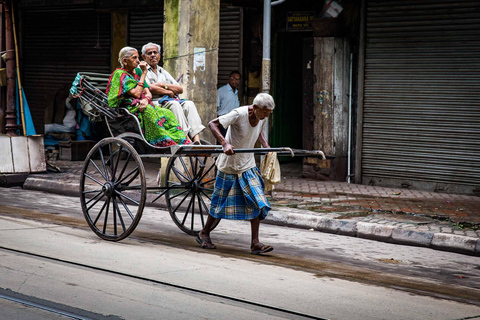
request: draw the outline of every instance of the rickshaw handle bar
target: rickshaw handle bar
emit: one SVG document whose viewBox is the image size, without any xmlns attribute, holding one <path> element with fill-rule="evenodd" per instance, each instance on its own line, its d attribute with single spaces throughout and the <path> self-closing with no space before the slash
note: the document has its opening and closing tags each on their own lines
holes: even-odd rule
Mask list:
<svg viewBox="0 0 480 320">
<path fill-rule="evenodd" d="M 264 155 L 270 152 L 275 152 L 279 155 L 289 155 L 293 157 L 297 156 L 304 157 L 320 157 L 325 160 L 326 159 L 325 155 L 322 151 L 318 150 L 310 150 L 292 149 L 288 147 L 282 147 L 278 148 L 262 148 L 240 149 L 233 149 L 234 153 L 253 153 L 257 155 Z M 205 154 L 218 154 L 223 153 L 223 148 L 220 146 L 192 146 L 188 145 L 184 146 L 178 146 L 178 149 L 171 153 L 178 156 L 186 155 Z"/>
</svg>

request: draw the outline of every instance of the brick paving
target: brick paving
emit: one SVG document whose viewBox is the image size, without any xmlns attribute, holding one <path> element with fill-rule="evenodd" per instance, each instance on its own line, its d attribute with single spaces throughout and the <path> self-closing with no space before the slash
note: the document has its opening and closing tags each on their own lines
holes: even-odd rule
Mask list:
<svg viewBox="0 0 480 320">
<path fill-rule="evenodd" d="M 448 233 L 476 237 L 480 237 L 480 197 L 471 195 L 450 194 L 413 190 L 351 184 L 345 182 L 323 181 L 301 178 L 289 177 L 276 186 L 272 194 L 272 205 L 300 208 L 308 210 L 312 213 L 325 214 L 336 219 L 348 219 L 352 220 L 392 226 L 399 228 L 415 229 L 416 231 Z"/>
</svg>

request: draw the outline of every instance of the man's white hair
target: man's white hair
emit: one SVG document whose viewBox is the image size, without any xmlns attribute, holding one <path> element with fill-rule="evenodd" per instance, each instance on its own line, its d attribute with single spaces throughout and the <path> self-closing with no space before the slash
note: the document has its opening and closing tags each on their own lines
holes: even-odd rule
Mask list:
<svg viewBox="0 0 480 320">
<path fill-rule="evenodd" d="M 127 47 L 122 48 L 119 53 L 119 57 L 118 60 L 120 63 L 122 68 L 124 67 L 123 60 L 124 58 L 128 58 L 132 56 L 134 52 L 138 52 L 137 51 L 135 48 L 127 46 Z"/>
<path fill-rule="evenodd" d="M 142 55 L 146 54 L 146 48 L 150 46 L 156 46 L 157 48 L 157 50 L 160 54 L 161 48 L 161 46 L 155 43 L 150 42 L 146 44 L 142 47 L 141 53 L 142 51 Z"/>
<path fill-rule="evenodd" d="M 266 93 L 261 93 L 257 94 L 253 101 L 253 104 L 261 108 L 266 108 L 270 110 L 273 110 L 275 106 L 275 104 L 272 96 Z"/>
</svg>

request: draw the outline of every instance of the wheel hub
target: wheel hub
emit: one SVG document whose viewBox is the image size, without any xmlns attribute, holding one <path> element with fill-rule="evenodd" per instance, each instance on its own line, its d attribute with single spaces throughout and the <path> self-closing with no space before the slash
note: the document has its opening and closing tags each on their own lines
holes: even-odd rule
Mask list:
<svg viewBox="0 0 480 320">
<path fill-rule="evenodd" d="M 111 197 L 115 189 L 113 183 L 109 181 L 105 183 L 102 188 L 102 192 L 108 197 Z"/>
<path fill-rule="evenodd" d="M 191 187 L 192 191 L 196 192 L 194 193 L 198 192 L 199 188 L 199 182 L 198 180 L 194 180 L 192 183 Z"/>
</svg>

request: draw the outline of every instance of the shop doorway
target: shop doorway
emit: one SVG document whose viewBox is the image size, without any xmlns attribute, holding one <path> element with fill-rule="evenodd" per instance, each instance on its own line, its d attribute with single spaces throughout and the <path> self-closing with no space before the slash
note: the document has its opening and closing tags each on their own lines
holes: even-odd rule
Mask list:
<svg viewBox="0 0 480 320">
<path fill-rule="evenodd" d="M 269 137 L 272 147 L 279 147 L 286 146 L 301 149 L 304 147 L 303 139 L 304 131 L 304 119 L 303 97 L 305 86 L 303 67 L 304 52 L 304 37 L 298 33 L 276 33 L 272 58 L 272 76 L 273 94 L 276 104 L 272 122 L 273 127 Z M 281 161 L 301 161 L 301 158 L 285 158 Z"/>
</svg>

